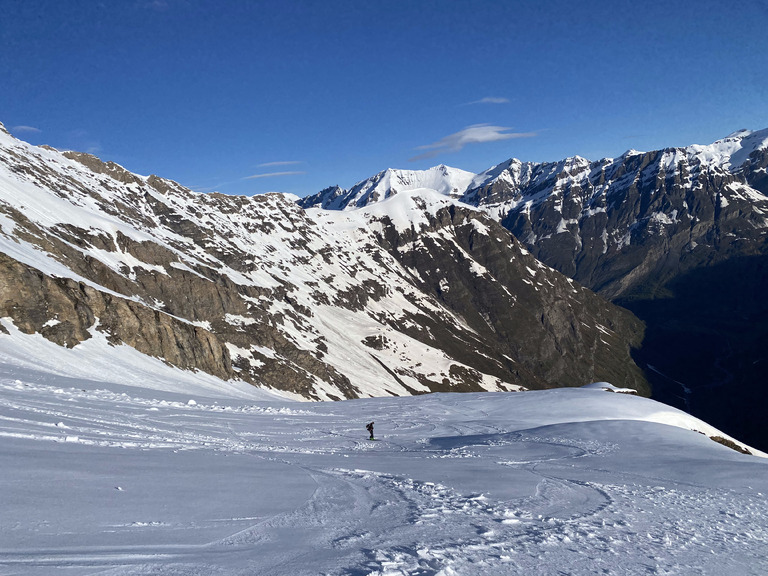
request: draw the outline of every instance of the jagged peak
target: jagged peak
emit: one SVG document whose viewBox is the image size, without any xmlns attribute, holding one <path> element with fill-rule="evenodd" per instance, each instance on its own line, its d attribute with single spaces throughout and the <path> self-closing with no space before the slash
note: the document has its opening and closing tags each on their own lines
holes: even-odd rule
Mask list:
<svg viewBox="0 0 768 576">
<path fill-rule="evenodd" d="M 469 188 L 471 190 L 485 186 L 489 184 L 498 178 L 503 174 L 509 172 L 519 172 L 523 165 L 526 165 L 522 161 L 516 158 L 511 158 L 500 163 L 483 172 L 480 173 L 475 176 Z"/>
<path fill-rule="evenodd" d="M 578 172 L 591 165 L 592 161 L 577 155 L 563 159 L 555 165 L 564 172 Z"/>
<path fill-rule="evenodd" d="M 330 186 L 320 191 L 321 194 L 328 193 L 343 191 L 345 189 L 341 188 L 338 184 Z"/>
<path fill-rule="evenodd" d="M 631 157 L 645 154 L 647 152 L 637 150 L 635 149 L 629 149 L 623 153 L 619 158 L 621 159 L 625 159 Z"/>
<path fill-rule="evenodd" d="M 562 161 L 565 163 L 576 164 L 580 164 L 591 163 L 591 161 L 579 155 L 576 155 L 568 157 Z"/>
</svg>

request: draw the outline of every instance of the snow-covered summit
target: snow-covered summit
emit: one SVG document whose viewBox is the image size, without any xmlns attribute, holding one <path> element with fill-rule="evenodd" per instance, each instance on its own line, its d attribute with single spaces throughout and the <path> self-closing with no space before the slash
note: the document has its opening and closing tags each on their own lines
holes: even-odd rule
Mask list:
<svg viewBox="0 0 768 576">
<path fill-rule="evenodd" d="M 442 165 L 438 165 L 427 170 L 406 170 L 388 169 L 356 184 L 348 190 L 335 187 L 327 189 L 314 196 L 303 199 L 300 203 L 303 207 L 320 206 L 327 209 L 351 210 L 383 201 L 396 194 L 419 189 L 430 189 L 448 197 L 460 197 L 469 187 L 476 175 L 470 172 Z"/>
<path fill-rule="evenodd" d="M 745 163 L 753 152 L 768 148 L 768 128 L 758 131 L 740 130 L 709 145 L 693 145 L 685 148 L 689 155 L 708 165 L 720 166 L 731 171 L 736 171 Z"/>
<path fill-rule="evenodd" d="M 441 164 L 424 171 L 388 169 L 375 177 L 359 184 L 361 193 L 365 195 L 368 191 L 382 193 L 388 190 L 399 192 L 423 188 L 431 189 L 447 196 L 460 196 L 472 181 L 475 175 L 466 171 Z"/>
</svg>

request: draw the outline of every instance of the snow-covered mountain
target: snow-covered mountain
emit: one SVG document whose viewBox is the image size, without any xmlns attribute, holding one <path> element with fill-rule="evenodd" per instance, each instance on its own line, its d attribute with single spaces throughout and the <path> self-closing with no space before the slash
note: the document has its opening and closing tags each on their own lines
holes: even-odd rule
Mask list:
<svg viewBox="0 0 768 576">
<path fill-rule="evenodd" d="M 461 197 L 477 176 L 472 173 L 443 165 L 439 165 L 428 170 L 421 171 L 388 169 L 372 177 L 357 184 L 348 191 L 337 186 L 326 189 L 315 195 L 301 199 L 297 202 L 304 208 L 315 207 L 332 210 L 349 210 L 363 207 L 387 200 L 392 196 L 402 192 L 424 189 L 434 190 L 440 194 L 452 197 Z"/>
<path fill-rule="evenodd" d="M 611 298 L 626 297 L 663 283 L 680 272 L 727 259 L 734 254 L 744 254 L 760 250 L 765 244 L 768 227 L 768 176 L 768 129 L 757 132 L 742 131 L 707 146 L 693 146 L 648 152 L 629 151 L 619 158 L 592 162 L 576 157 L 556 164 L 531 165 L 513 161 L 496 176 L 466 195 L 464 200 L 485 207 L 532 250 L 538 258 Z"/>
<path fill-rule="evenodd" d="M 346 190 L 334 187 L 298 201 L 303 207 L 320 206 L 330 209 L 347 210 L 370 205 L 412 188 L 429 188 L 483 209 L 516 235 L 540 260 L 612 299 L 642 290 L 647 283 L 662 283 L 679 271 L 697 267 L 703 262 L 721 261 L 733 254 L 759 250 L 765 243 L 768 230 L 768 129 L 754 132 L 744 129 L 712 144 L 667 149 L 645 153 L 631 150 L 618 158 L 591 161 L 577 156 L 553 163 L 532 163 L 511 159 L 477 175 L 440 165 L 426 171 L 387 170 Z"/>
<path fill-rule="evenodd" d="M 644 377 L 630 357 L 630 348 L 639 344 L 643 326 L 632 316 L 534 259 L 508 232 L 486 214 L 451 198 L 448 186 L 433 190 L 442 177 L 459 186 L 469 175 L 445 168 L 430 176 L 382 177 L 403 186 L 401 193 L 355 211 L 303 210 L 293 197 L 278 194 L 250 197 L 198 194 L 157 176 L 140 176 L 86 154 L 34 147 L 16 140 L 3 130 L 0 134 L 0 316 L 6 333 L 38 334 L 64 347 L 127 345 L 179 368 L 202 371 L 227 381 L 235 379 L 313 399 L 415 394 L 431 391 L 509 390 L 583 384 L 598 379 L 648 392 Z M 12 342 L 0 333 L 0 346 Z"/>
<path fill-rule="evenodd" d="M 764 389 L 764 367 L 768 361 L 768 301 L 765 297 L 768 282 L 768 130 L 741 130 L 713 143 L 647 152 L 629 151 L 618 158 L 593 161 L 575 156 L 558 162 L 536 163 L 508 160 L 476 175 L 456 179 L 452 170 L 440 167 L 403 179 L 416 182 L 445 173 L 444 181 L 433 184 L 434 190 L 450 190 L 450 195 L 481 209 L 507 228 L 541 261 L 636 313 L 648 326 L 641 352 L 636 356 L 652 383 L 655 397 L 685 409 L 759 445 L 768 447 L 768 439 L 762 421 L 768 409 L 768 397 Z M 321 204 L 340 209 L 378 201 L 400 191 L 403 186 L 384 187 L 385 182 L 399 182 L 397 171 L 388 171 L 387 180 L 379 175 L 354 187 L 352 191 L 375 189 L 377 194 L 362 195 L 331 189 L 301 201 L 303 206 Z"/>
</svg>

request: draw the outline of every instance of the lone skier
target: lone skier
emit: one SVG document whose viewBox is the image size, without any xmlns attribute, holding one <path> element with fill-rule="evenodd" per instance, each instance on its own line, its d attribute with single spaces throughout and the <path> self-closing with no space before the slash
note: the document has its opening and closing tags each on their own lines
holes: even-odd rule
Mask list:
<svg viewBox="0 0 768 576">
<path fill-rule="evenodd" d="M 366 425 L 366 429 L 369 431 L 370 435 L 370 440 L 374 440 L 374 422 L 370 422 L 370 423 Z"/>
</svg>

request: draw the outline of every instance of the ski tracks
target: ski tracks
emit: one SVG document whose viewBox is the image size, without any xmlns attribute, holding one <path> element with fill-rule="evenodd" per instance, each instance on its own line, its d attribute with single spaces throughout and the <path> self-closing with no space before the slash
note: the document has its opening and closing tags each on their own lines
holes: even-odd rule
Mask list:
<svg viewBox="0 0 768 576">
<path fill-rule="evenodd" d="M 525 499 L 499 502 L 480 494 L 464 495 L 438 483 L 416 481 L 408 478 L 353 470 L 337 471 L 367 485 L 378 481 L 382 488 L 396 493 L 397 501 L 408 503 L 399 524 L 354 542 L 366 552 L 365 562 L 339 574 L 448 576 L 454 574 L 551 574 L 551 566 L 569 566 L 569 574 L 748 574 L 761 575 L 768 571 L 768 527 L 765 523 L 764 496 L 714 490 L 692 484 L 650 485 L 641 478 L 616 474 L 617 483 L 588 482 L 556 475 L 551 469 L 541 470 L 550 460 L 498 464 L 522 467 L 541 477 L 534 494 Z M 597 455 L 614 450 L 611 443 L 566 447 Z M 535 438 L 541 442 L 557 444 L 556 440 Z M 561 474 L 568 475 L 565 463 Z M 464 452 L 453 457 L 468 457 Z"/>
<path fill-rule="evenodd" d="M 351 574 L 415 574 L 424 575 L 477 573 L 492 574 L 507 574 L 519 569 L 534 569 L 542 547 L 557 547 L 577 537 L 578 524 L 599 513 L 613 502 L 599 487 L 549 479 L 542 480 L 536 494 L 528 499 L 516 502 L 495 502 L 481 494 L 463 495 L 441 484 L 359 471 L 343 471 L 360 482 L 376 481 L 396 494 L 397 501 L 409 504 L 399 524 L 367 540 L 366 561 Z M 564 508 L 569 509 L 565 517 L 558 515 Z"/>
</svg>

